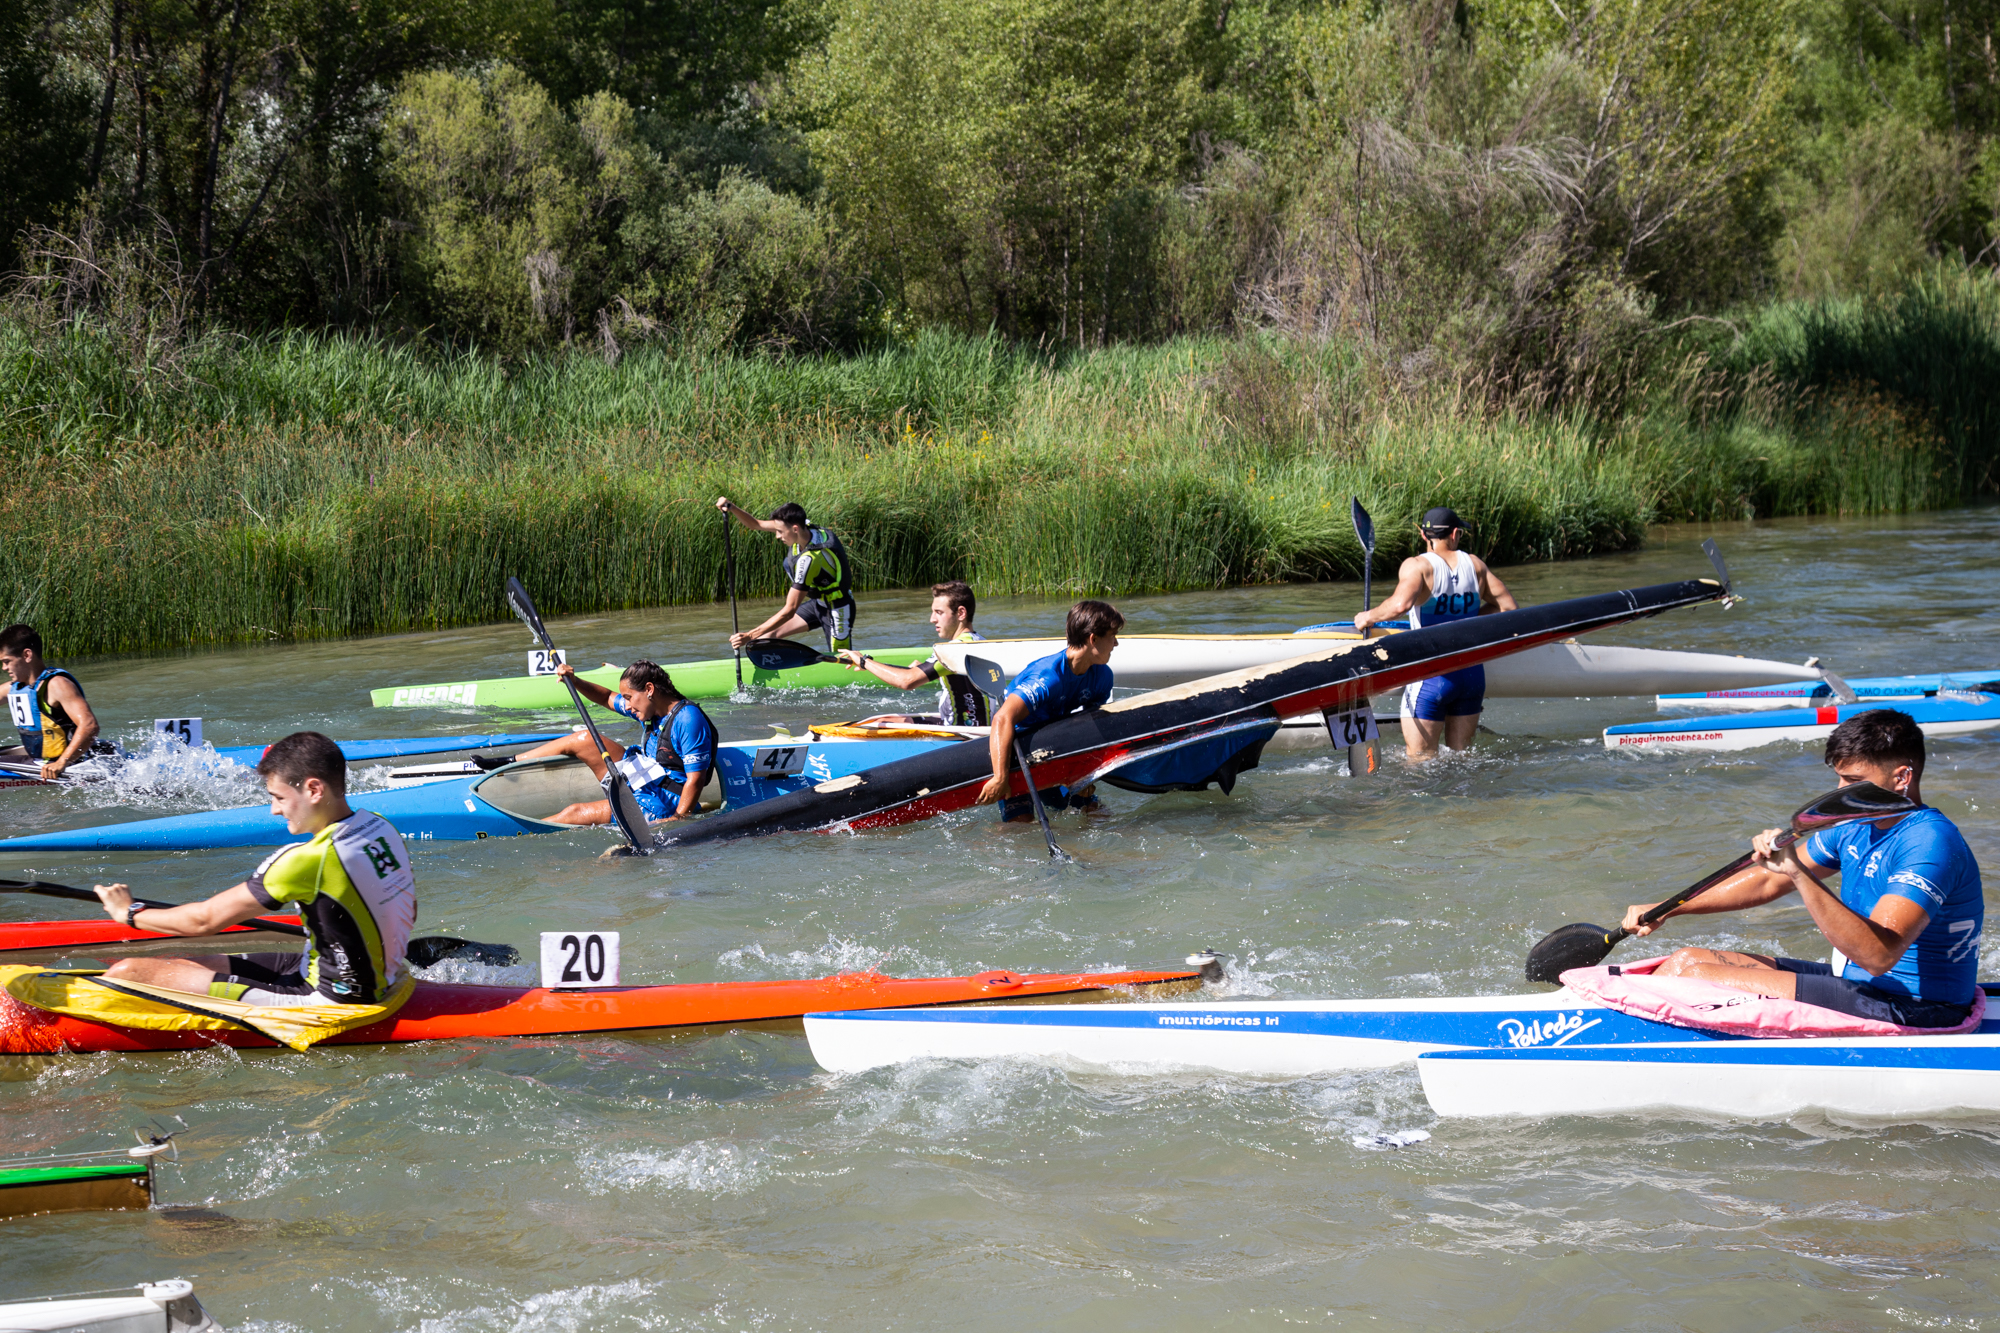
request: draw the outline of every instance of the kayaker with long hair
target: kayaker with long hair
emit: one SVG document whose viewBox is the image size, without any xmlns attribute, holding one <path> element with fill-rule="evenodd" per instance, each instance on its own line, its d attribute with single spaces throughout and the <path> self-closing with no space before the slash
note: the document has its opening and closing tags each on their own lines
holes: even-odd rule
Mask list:
<svg viewBox="0 0 2000 1333">
<path fill-rule="evenodd" d="M 767 519 L 759 519 L 724 496 L 717 499 L 716 507 L 750 530 L 769 532 L 788 550 L 783 563 L 789 587 L 780 609 L 755 629 L 730 635 L 731 649 L 739 649 L 749 641 L 768 637 L 785 638 L 819 629 L 825 634 L 829 653 L 851 648 L 856 604 L 852 595 L 852 566 L 843 544 L 831 530 L 810 524 L 806 510 L 795 501 L 778 506 Z"/>
<path fill-rule="evenodd" d="M 378 813 L 353 810 L 346 798 L 347 761 L 336 742 L 318 733 L 301 731 L 272 744 L 258 764 L 275 815 L 284 819 L 288 830 L 307 839 L 272 852 L 244 882 L 204 900 L 168 908 L 141 908 L 123 883 L 92 886 L 113 920 L 127 926 L 176 936 L 206 936 L 266 913 L 296 906 L 308 935 L 306 952 L 125 958 L 106 968 L 107 980 L 124 980 L 266 1007 L 380 1003 L 405 974 L 405 952 L 418 910 L 410 853 L 398 831 Z"/>
<path fill-rule="evenodd" d="M 687 817 L 699 811 L 699 794 L 714 766 L 718 735 L 712 722 L 698 706 L 680 695 L 667 672 L 652 661 L 640 660 L 623 669 L 616 693 L 581 676 L 567 663 L 558 668 L 557 675 L 568 677 L 585 699 L 641 723 L 641 744 L 626 746 L 618 764 L 648 821 L 657 822 Z M 518 754 L 515 761 L 564 755 L 585 762 L 601 783 L 606 773 L 604 760 L 588 734 L 580 731 Z M 575 803 L 549 818 L 551 823 L 584 826 L 609 824 L 612 817 L 608 799 Z"/>
<path fill-rule="evenodd" d="M 1413 628 L 1518 608 L 1508 588 L 1479 557 L 1459 549 L 1466 528 L 1454 509 L 1439 507 L 1427 510 L 1419 527 L 1427 549 L 1402 561 L 1397 587 L 1379 606 L 1356 614 L 1356 630 L 1408 613 Z M 1476 665 L 1416 683 L 1406 688 L 1401 715 L 1408 760 L 1422 763 L 1436 756 L 1440 746 L 1460 751 L 1472 744 L 1482 712 L 1486 680 L 1484 665 Z"/>
<path fill-rule="evenodd" d="M 1773 851 L 1780 829 L 1767 829 L 1752 840 L 1759 864 L 1668 913 L 1666 917 L 1744 910 L 1796 892 L 1835 953 L 1831 963 L 1702 948 L 1678 949 L 1653 975 L 1697 977 L 1756 995 L 1792 1000 L 1867 1019 L 1920 1028 L 1952 1027 L 1966 1019 L 1977 988 L 1984 905 L 1980 868 L 1960 831 L 1941 811 L 1926 806 L 1910 814 L 1822 830 L 1782 851 Z M 1925 735 L 1906 712 L 1878 708 L 1852 717 L 1835 728 L 1825 744 L 1825 762 L 1844 783 L 1867 781 L 1920 802 L 1919 785 L 1926 761 Z M 1641 937 L 1656 927 L 1638 923 L 1652 903 L 1629 907 L 1623 925 Z M 1841 875 L 1839 894 L 1825 887 L 1823 876 Z"/>
<path fill-rule="evenodd" d="M 867 654 L 848 649 L 837 654 L 844 663 L 868 672 L 884 683 L 903 691 L 942 681 L 937 715 L 913 715 L 899 719 L 913 723 L 934 722 L 949 726 L 986 726 L 990 717 L 986 699 L 966 676 L 951 672 L 936 655 L 912 666 L 897 667 L 879 662 Z M 961 579 L 933 584 L 929 620 L 940 642 L 958 643 L 979 642 L 985 638 L 973 628 L 977 600 L 972 588 Z"/>
<path fill-rule="evenodd" d="M 99 739 L 100 725 L 75 676 L 67 669 L 47 666 L 42 636 L 31 624 L 13 623 L 0 630 L 0 669 L 8 678 L 9 716 L 20 740 L 18 746 L 0 747 L 0 758 L 41 762 L 39 777 L 53 781 L 81 757 L 116 755 L 116 748 Z"/>
<path fill-rule="evenodd" d="M 1125 619 L 1115 607 L 1103 601 L 1085 600 L 1074 604 L 1067 615 L 1065 650 L 1034 661 L 1015 676 L 991 721 L 990 752 L 993 776 L 983 785 L 976 802 L 983 805 L 1000 800 L 1008 785 L 1015 731 L 1029 732 L 1074 712 L 1098 708 L 1110 700 L 1115 681 L 1109 662 Z M 1092 784 L 1073 791 L 1062 786 L 1039 790 L 1047 808 L 1093 810 L 1100 806 Z M 1026 793 L 1003 802 L 1001 819 L 1011 822 L 1032 818 L 1032 802 Z"/>
</svg>

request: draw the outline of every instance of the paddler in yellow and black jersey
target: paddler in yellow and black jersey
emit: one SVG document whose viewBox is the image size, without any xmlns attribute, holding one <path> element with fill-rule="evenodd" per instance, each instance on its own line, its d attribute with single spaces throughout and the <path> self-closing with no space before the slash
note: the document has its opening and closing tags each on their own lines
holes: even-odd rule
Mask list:
<svg viewBox="0 0 2000 1333">
<path fill-rule="evenodd" d="M 942 682 L 937 715 L 911 715 L 896 719 L 870 719 L 874 721 L 899 720 L 917 724 L 934 723 L 950 726 L 987 726 L 989 718 L 987 701 L 968 677 L 950 672 L 936 654 L 914 666 L 898 667 L 878 662 L 867 654 L 846 649 L 838 654 L 843 662 L 866 671 L 890 686 L 906 690 L 918 688 L 927 683 Z M 963 581 L 955 580 L 933 585 L 930 621 L 940 642 L 964 643 L 985 641 L 972 627 L 977 604 L 973 589 Z"/>
<path fill-rule="evenodd" d="M 81 757 L 115 755 L 116 748 L 99 739 L 100 726 L 73 673 L 46 665 L 42 636 L 33 626 L 17 622 L 0 631 L 0 669 L 8 677 L 8 714 L 19 738 L 19 746 L 0 747 L 0 758 L 40 763 L 39 777 L 53 781 Z"/>
<path fill-rule="evenodd" d="M 309 936 L 305 952 L 127 958 L 110 965 L 104 976 L 267 1007 L 381 1003 L 404 976 L 406 950 L 417 912 L 416 888 L 408 848 L 392 824 L 373 812 L 352 810 L 345 797 L 346 760 L 336 743 L 317 732 L 291 734 L 268 748 L 258 766 L 276 816 L 284 819 L 290 833 L 309 836 L 270 855 L 246 881 L 203 901 L 158 909 L 140 908 L 124 884 L 93 886 L 114 921 L 169 935 L 204 936 L 287 906 L 296 907 Z"/>
<path fill-rule="evenodd" d="M 810 525 L 805 508 L 793 501 L 775 508 L 769 519 L 761 520 L 723 497 L 717 499 L 715 506 L 750 530 L 771 532 L 788 550 L 783 562 L 789 588 L 780 609 L 755 629 L 731 635 L 732 650 L 756 639 L 788 637 L 820 629 L 827 638 L 829 653 L 851 648 L 855 611 L 851 562 L 840 539 L 827 529 Z"/>
</svg>

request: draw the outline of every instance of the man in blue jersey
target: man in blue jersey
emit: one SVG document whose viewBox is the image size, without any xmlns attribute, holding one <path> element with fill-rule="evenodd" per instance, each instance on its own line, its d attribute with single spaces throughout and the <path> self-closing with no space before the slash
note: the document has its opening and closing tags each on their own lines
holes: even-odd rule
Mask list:
<svg viewBox="0 0 2000 1333">
<path fill-rule="evenodd" d="M 1000 800 L 1009 782 L 1014 733 L 1031 731 L 1081 709 L 1095 709 L 1110 700 L 1115 680 L 1108 664 L 1125 619 L 1115 607 L 1102 601 L 1087 600 L 1076 603 L 1067 614 L 1066 650 L 1032 662 L 1014 678 L 991 722 L 990 749 L 993 776 L 982 788 L 976 803 L 985 805 Z M 1093 785 L 1074 791 L 1060 786 L 1040 790 L 1045 804 L 1055 809 L 1072 808 L 1091 810 L 1098 808 Z M 1002 818 L 1009 821 L 1032 818 L 1032 803 L 1026 794 L 1003 803 Z"/>
<path fill-rule="evenodd" d="M 653 661 L 632 662 L 621 674 L 617 693 L 587 680 L 565 663 L 556 674 L 569 678 L 583 697 L 641 723 L 641 744 L 624 747 L 623 756 L 615 761 L 650 823 L 689 817 L 699 810 L 699 794 L 713 768 L 718 737 L 715 728 L 702 710 L 678 692 L 667 673 Z M 605 775 L 605 763 L 586 731 L 521 752 L 517 760 L 563 755 L 585 762 L 601 783 Z M 551 817 L 551 822 L 573 825 L 603 825 L 612 822 L 609 800 L 574 803 Z"/>
<path fill-rule="evenodd" d="M 1378 607 L 1358 613 L 1354 622 L 1358 630 L 1407 613 L 1414 629 L 1517 607 L 1507 587 L 1480 558 L 1459 549 L 1465 525 L 1453 509 L 1441 507 L 1427 511 L 1419 528 L 1427 550 L 1402 562 L 1397 587 Z M 1408 760 L 1417 764 L 1435 757 L 1440 745 L 1456 750 L 1468 748 L 1475 736 L 1483 706 L 1485 671 L 1481 664 L 1413 684 L 1406 690 L 1401 716 Z"/>
<path fill-rule="evenodd" d="M 1676 951 L 1654 975 L 1704 978 L 1749 993 L 1803 1002 L 1858 1017 L 1913 1027 L 1948 1028 L 1964 1020 L 1975 997 L 1984 908 L 1980 870 L 1962 835 L 1943 813 L 1927 806 L 1904 816 L 1825 829 L 1781 852 L 1773 849 L 1781 830 L 1767 829 L 1752 841 L 1759 863 L 1667 915 L 1674 916 L 1733 911 L 1768 903 L 1796 890 L 1834 952 L 1831 964 L 1695 947 Z M 1843 783 L 1867 781 L 1917 800 L 1925 758 L 1925 736 L 1906 712 L 1879 708 L 1855 716 L 1833 729 L 1824 758 Z M 1628 908 L 1623 925 L 1640 936 L 1652 931 L 1637 920 L 1651 905 Z M 1839 895 L 1826 888 L 1823 877 L 1839 873 Z"/>
</svg>

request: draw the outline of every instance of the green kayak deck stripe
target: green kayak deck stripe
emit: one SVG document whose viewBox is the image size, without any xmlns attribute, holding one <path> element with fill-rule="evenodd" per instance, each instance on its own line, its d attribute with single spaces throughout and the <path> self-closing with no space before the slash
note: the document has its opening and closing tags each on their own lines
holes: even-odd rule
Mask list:
<svg viewBox="0 0 2000 1333">
<path fill-rule="evenodd" d="M 571 707 L 568 693 L 557 676 L 515 677 L 382 688 L 370 692 L 374 707 L 485 707 L 511 709 L 563 709 Z M 822 663 L 780 671 L 760 670 L 743 661 L 744 685 L 784 689 L 834 688 L 870 682 L 867 674 L 838 664 Z M 727 697 L 736 687 L 736 661 L 734 657 L 665 665 L 677 689 L 690 698 Z M 889 665 L 906 666 L 927 658 L 933 650 L 927 646 L 869 650 L 871 656 Z M 601 668 L 577 673 L 580 678 L 615 689 L 620 669 Z"/>
<path fill-rule="evenodd" d="M 0 1169 L 0 1188 L 145 1176 L 149 1168 L 144 1162 L 112 1162 L 94 1165 Z"/>
</svg>

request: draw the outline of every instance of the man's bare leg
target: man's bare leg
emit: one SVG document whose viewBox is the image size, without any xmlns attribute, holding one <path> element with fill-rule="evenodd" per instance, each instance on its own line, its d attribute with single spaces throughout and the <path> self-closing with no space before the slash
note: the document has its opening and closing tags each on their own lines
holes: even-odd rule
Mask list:
<svg viewBox="0 0 2000 1333">
<path fill-rule="evenodd" d="M 131 981 L 198 995 L 206 995 L 211 984 L 228 973 L 228 957 L 220 955 L 204 955 L 187 958 L 159 957 L 135 957 L 118 960 L 105 969 L 106 979 Z"/>
<path fill-rule="evenodd" d="M 1778 968 L 1773 958 L 1747 953 L 1686 947 L 1669 956 L 1652 975 L 1662 977 L 1681 977 L 1709 981 L 1753 994 L 1789 1000 L 1796 999 L 1796 975 Z"/>
<path fill-rule="evenodd" d="M 1406 747 L 1406 761 L 1412 764 L 1424 763 L 1436 757 L 1439 746 L 1445 734 L 1446 721 L 1419 719 L 1406 710 L 1402 715 L 1401 721 Z"/>
<path fill-rule="evenodd" d="M 1469 748 L 1475 739 L 1481 714 L 1477 713 L 1469 715 L 1450 715 L 1444 721 L 1444 745 L 1451 750 L 1464 750 Z"/>
</svg>

